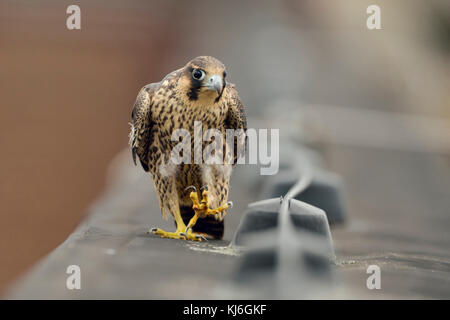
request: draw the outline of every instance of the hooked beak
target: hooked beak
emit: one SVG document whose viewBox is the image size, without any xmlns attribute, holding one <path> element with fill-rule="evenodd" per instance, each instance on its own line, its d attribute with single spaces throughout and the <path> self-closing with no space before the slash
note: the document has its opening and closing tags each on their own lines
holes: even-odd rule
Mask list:
<svg viewBox="0 0 450 320">
<path fill-rule="evenodd" d="M 203 86 L 207 88 L 207 89 L 211 91 L 216 91 L 219 95 L 221 92 L 223 87 L 223 83 L 222 78 L 218 75 L 212 75 L 212 76 L 205 80 L 204 84 Z"/>
</svg>

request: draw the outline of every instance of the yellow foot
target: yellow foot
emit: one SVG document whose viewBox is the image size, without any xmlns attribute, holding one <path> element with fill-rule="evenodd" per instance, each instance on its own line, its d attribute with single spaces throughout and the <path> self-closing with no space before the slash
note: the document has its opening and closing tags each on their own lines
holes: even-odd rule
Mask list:
<svg viewBox="0 0 450 320">
<path fill-rule="evenodd" d="M 207 241 L 207 239 L 202 235 L 191 231 L 185 232 L 177 230 L 178 231 L 172 232 L 168 232 L 163 230 L 159 228 L 152 228 L 149 232 L 154 233 L 152 234 L 158 235 L 162 238 L 179 239 L 185 240 L 200 241 L 204 240 Z"/>
<path fill-rule="evenodd" d="M 230 201 L 223 205 L 215 209 L 211 209 L 210 207 L 208 195 L 208 190 L 207 186 L 201 187 L 202 193 L 202 199 L 200 202 L 196 189 L 193 185 L 185 189 L 192 189 L 194 190 L 190 193 L 190 197 L 193 203 L 192 207 L 195 213 L 189 222 L 186 228 L 187 233 L 196 223 L 199 218 L 203 218 L 207 216 L 215 215 L 219 215 L 220 219 L 224 219 L 223 218 L 222 212 L 232 207 L 233 203 Z"/>
</svg>

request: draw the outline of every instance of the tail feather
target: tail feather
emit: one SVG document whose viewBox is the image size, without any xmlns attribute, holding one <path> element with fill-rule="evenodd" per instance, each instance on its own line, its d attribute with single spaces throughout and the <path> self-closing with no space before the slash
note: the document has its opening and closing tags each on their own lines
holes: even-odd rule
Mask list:
<svg viewBox="0 0 450 320">
<path fill-rule="evenodd" d="M 209 216 L 204 218 L 199 218 L 195 224 L 192 229 L 195 232 L 204 234 L 211 238 L 216 239 L 222 239 L 224 234 L 224 220 L 220 221 L 215 219 L 214 217 Z M 187 225 L 194 214 L 192 207 L 186 206 L 180 206 L 180 210 L 181 216 L 185 224 Z"/>
</svg>

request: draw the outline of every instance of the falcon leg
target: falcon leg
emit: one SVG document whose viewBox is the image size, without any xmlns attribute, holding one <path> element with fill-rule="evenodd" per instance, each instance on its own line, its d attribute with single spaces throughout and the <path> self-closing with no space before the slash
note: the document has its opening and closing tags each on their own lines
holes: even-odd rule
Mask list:
<svg viewBox="0 0 450 320">
<path fill-rule="evenodd" d="M 201 190 L 202 190 L 202 199 L 199 203 L 198 199 L 198 195 L 195 188 L 190 194 L 190 197 L 193 203 L 192 207 L 195 213 L 189 222 L 186 228 L 186 232 L 192 228 L 196 223 L 199 217 L 204 217 L 212 215 L 216 215 L 221 213 L 229 208 L 232 208 L 233 204 L 231 201 L 227 202 L 226 204 L 222 205 L 215 209 L 211 209 L 210 207 L 208 195 L 208 190 L 207 186 L 203 186 Z"/>
<path fill-rule="evenodd" d="M 197 241 L 207 240 L 204 236 L 195 233 L 190 230 L 186 231 L 186 226 L 184 223 L 179 211 L 178 210 L 175 214 L 175 219 L 177 227 L 175 232 L 168 232 L 163 230 L 159 228 L 153 228 L 149 231 L 153 233 L 153 234 L 158 235 L 162 238 L 179 239 Z"/>
<path fill-rule="evenodd" d="M 203 209 L 206 211 L 204 213 L 206 216 L 211 215 L 215 215 L 220 213 L 228 209 L 228 208 L 232 208 L 233 204 L 231 201 L 227 202 L 227 203 L 220 206 L 215 209 L 211 209 L 210 206 L 208 195 L 208 190 L 207 186 L 204 186 L 203 188 L 201 204 Z"/>
</svg>

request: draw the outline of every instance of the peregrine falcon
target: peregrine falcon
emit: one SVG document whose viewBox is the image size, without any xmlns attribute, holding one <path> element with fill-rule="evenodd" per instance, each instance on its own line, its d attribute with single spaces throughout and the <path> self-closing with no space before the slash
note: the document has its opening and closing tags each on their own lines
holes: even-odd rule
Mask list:
<svg viewBox="0 0 450 320">
<path fill-rule="evenodd" d="M 158 195 L 162 218 L 173 217 L 176 225 L 176 232 L 168 232 L 158 228 L 152 228 L 151 232 L 164 238 L 168 238 L 201 241 L 207 239 L 222 239 L 224 231 L 224 217 L 227 210 L 233 205 L 228 200 L 231 171 L 239 156 L 245 148 L 245 134 L 247 127 L 245 111 L 234 85 L 226 81 L 226 69 L 222 62 L 210 56 L 200 56 L 190 61 L 182 68 L 170 73 L 159 82 L 146 85 L 140 90 L 133 108 L 130 137 L 133 160 L 136 165 L 136 154 L 145 172 L 150 172 Z M 170 163 L 171 152 L 178 142 L 172 139 L 173 130 L 184 129 L 194 137 L 195 126 L 199 122 L 203 133 L 209 129 L 217 129 L 224 137 L 230 128 L 244 133 L 223 144 L 224 164 L 214 164 L 199 163 L 194 157 L 196 150 L 191 153 L 189 161 L 178 164 Z M 201 140 L 200 148 L 207 147 L 208 141 Z M 217 143 L 214 138 L 211 143 Z"/>
</svg>

